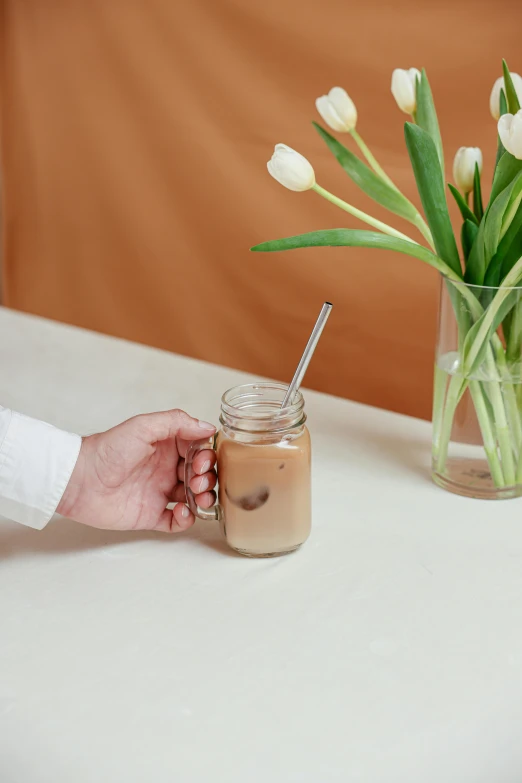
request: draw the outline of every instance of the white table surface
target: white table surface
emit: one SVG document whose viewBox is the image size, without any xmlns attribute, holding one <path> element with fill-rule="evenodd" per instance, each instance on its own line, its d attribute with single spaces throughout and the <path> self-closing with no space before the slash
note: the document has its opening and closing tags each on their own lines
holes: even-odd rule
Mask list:
<svg viewBox="0 0 522 783">
<path fill-rule="evenodd" d="M 429 424 L 315 393 L 306 394 L 314 450 L 314 528 L 311 540 L 296 555 L 272 560 L 251 560 L 232 555 L 221 542 L 217 526 L 200 522 L 187 536 L 106 533 L 59 519 L 40 533 L 5 521 L 0 524 L 0 783 L 355 783 L 519 783 L 522 779 L 522 501 L 482 502 L 451 496 L 429 483 Z M 0 403 L 84 434 L 106 428 L 138 412 L 179 406 L 204 419 L 216 420 L 222 390 L 250 378 L 241 373 L 0 309 Z"/>
</svg>

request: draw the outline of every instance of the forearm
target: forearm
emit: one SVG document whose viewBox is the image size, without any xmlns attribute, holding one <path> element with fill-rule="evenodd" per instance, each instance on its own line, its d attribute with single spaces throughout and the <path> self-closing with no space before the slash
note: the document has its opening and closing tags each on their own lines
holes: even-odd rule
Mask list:
<svg viewBox="0 0 522 783">
<path fill-rule="evenodd" d="M 0 515 L 37 529 L 42 529 L 56 512 L 74 470 L 81 447 L 81 436 L 65 432 L 41 421 L 33 419 L 0 406 Z"/>
<path fill-rule="evenodd" d="M 56 512 L 63 516 L 76 520 L 81 519 L 83 489 L 84 490 L 86 481 L 87 465 L 89 461 L 95 462 L 95 447 L 97 436 L 92 435 L 82 439 L 80 448 L 77 459 L 68 482 L 61 499 L 57 507 Z"/>
</svg>

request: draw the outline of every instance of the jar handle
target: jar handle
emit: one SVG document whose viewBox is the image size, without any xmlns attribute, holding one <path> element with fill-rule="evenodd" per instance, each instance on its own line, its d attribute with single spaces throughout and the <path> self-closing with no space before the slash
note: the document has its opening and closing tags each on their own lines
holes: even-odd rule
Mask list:
<svg viewBox="0 0 522 783">
<path fill-rule="evenodd" d="M 201 450 L 215 449 L 215 441 L 216 435 L 208 439 L 193 442 L 189 445 L 185 459 L 184 477 L 186 501 L 191 512 L 197 517 L 203 520 L 210 521 L 220 521 L 222 518 L 222 509 L 218 502 L 209 509 L 202 509 L 196 502 L 194 494 L 190 488 L 190 481 L 196 474 L 193 468 L 193 460 Z"/>
</svg>

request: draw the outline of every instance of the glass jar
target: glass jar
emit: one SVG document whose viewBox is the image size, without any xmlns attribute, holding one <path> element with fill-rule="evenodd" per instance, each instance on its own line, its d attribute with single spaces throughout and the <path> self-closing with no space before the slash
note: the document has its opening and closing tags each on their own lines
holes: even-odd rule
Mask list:
<svg viewBox="0 0 522 783">
<path fill-rule="evenodd" d="M 512 498 L 522 495 L 522 288 L 499 288 L 458 283 L 443 278 L 442 283 L 434 384 L 432 470 L 434 481 L 447 490 L 470 497 L 490 499 Z"/>
<path fill-rule="evenodd" d="M 232 388 L 223 395 L 221 403 L 220 429 L 215 439 L 219 483 L 218 502 L 213 508 L 205 510 L 198 507 L 188 485 L 193 476 L 192 461 L 197 452 L 210 446 L 208 441 L 193 443 L 189 449 L 185 465 L 185 481 L 188 505 L 196 516 L 203 519 L 218 520 L 226 540 L 231 548 L 244 555 L 254 557 L 269 557 L 289 553 L 300 547 L 309 536 L 311 528 L 311 447 L 309 433 L 305 425 L 304 398 L 298 391 L 291 405 L 281 411 L 281 405 L 288 387 L 282 384 L 260 382 Z"/>
</svg>

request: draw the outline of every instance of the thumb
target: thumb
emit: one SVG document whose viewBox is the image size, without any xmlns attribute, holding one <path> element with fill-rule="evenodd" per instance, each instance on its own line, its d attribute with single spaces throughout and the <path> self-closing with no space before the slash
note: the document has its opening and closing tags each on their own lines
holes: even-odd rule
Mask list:
<svg viewBox="0 0 522 783">
<path fill-rule="evenodd" d="M 180 409 L 141 415 L 136 418 L 150 443 L 164 440 L 178 436 L 185 440 L 195 440 L 210 437 L 216 430 L 215 426 L 210 423 L 199 421 Z"/>
</svg>

